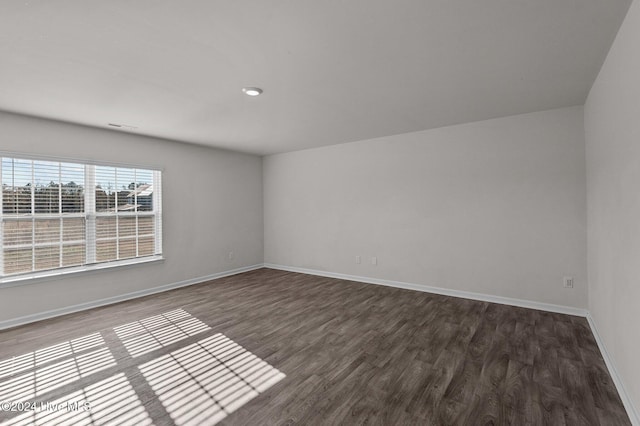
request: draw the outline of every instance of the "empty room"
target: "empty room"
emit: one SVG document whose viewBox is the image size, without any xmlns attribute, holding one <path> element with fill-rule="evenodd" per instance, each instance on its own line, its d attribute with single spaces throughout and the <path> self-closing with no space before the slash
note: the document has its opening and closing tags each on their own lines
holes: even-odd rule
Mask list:
<svg viewBox="0 0 640 426">
<path fill-rule="evenodd" d="M 3 0 L 0 9 L 0 426 L 52 425 L 640 425 L 640 0 L 525 0 L 175 1 Z"/>
</svg>

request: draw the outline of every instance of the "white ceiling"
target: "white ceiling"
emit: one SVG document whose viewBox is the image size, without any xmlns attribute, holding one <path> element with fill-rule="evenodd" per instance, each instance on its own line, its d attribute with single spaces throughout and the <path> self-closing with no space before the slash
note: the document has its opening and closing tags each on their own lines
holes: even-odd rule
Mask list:
<svg viewBox="0 0 640 426">
<path fill-rule="evenodd" d="M 261 154 L 281 152 L 364 139 L 583 103 L 611 44 L 631 0 L 243 0 L 225 1 L 203 0 L 35 0 L 25 1 L 1 0 L 0 5 L 0 109 L 106 128 L 108 122 L 139 127 L 131 132 Z M 241 93 L 242 86 L 258 86 L 265 90 L 263 95 L 253 99 Z"/>
</svg>

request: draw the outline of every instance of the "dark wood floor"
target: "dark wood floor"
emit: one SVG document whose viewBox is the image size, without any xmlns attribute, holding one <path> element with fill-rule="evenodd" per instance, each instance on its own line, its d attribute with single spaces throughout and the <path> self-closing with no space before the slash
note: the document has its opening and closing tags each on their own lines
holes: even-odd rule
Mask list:
<svg viewBox="0 0 640 426">
<path fill-rule="evenodd" d="M 0 412 L 1 424 L 152 424 L 295 424 L 546 425 L 625 425 L 630 424 L 585 318 L 267 269 L 260 270 L 0 332 L 0 401 L 16 400 L 57 403 L 89 401 L 89 412 L 74 407 Z"/>
</svg>

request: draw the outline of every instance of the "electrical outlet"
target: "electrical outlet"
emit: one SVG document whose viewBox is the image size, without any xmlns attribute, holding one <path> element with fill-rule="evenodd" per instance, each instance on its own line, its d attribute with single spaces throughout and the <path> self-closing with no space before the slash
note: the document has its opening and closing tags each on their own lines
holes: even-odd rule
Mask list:
<svg viewBox="0 0 640 426">
<path fill-rule="evenodd" d="M 361 256 L 355 256 L 355 263 L 357 264 L 361 264 Z"/>
<path fill-rule="evenodd" d="M 373 265 L 377 265 L 377 257 L 372 257 L 371 260 L 371 264 Z"/>
<path fill-rule="evenodd" d="M 233 251 L 229 251 L 228 254 L 228 260 L 232 260 L 234 257 L 234 253 Z"/>
<path fill-rule="evenodd" d="M 574 282 L 573 277 L 564 277 L 563 280 L 563 287 L 566 288 L 573 288 L 574 286 Z"/>
</svg>

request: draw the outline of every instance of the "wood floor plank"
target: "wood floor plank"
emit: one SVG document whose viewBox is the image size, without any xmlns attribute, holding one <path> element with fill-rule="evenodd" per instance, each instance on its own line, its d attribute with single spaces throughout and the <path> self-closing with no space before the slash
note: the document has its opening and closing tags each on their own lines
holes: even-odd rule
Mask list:
<svg viewBox="0 0 640 426">
<path fill-rule="evenodd" d="M 0 332 L 0 395 L 34 394 L 32 401 L 51 401 L 82 392 L 88 396 L 97 385 L 106 393 L 102 397 L 125 402 L 125 394 L 110 395 L 105 384 L 119 376 L 131 389 L 130 398 L 154 425 L 172 425 L 192 421 L 201 424 L 255 425 L 373 424 L 388 425 L 627 425 L 631 424 L 585 318 L 400 289 L 267 269 L 263 269 L 18 327 Z M 26 424 L 22 413 L 0 411 L 0 424 Z M 77 339 L 91 334 L 102 340 L 99 347 L 80 347 Z M 108 363 L 89 356 L 97 349 L 108 355 Z M 206 327 L 189 334 L 189 329 L 200 322 Z M 121 416 L 137 414 L 132 405 Z"/>
</svg>

